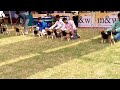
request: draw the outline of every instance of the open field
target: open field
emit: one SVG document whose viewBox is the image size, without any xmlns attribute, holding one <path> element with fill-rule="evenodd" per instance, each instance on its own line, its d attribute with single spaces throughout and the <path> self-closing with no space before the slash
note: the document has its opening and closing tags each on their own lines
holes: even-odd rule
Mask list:
<svg viewBox="0 0 120 90">
<path fill-rule="evenodd" d="M 15 32 L 12 31 L 11 35 L 8 35 L 10 36 L 0 34 L 0 78 L 3 79 L 44 79 L 48 78 L 50 79 L 77 78 L 79 79 L 84 78 L 82 79 L 91 78 L 120 78 L 120 53 L 119 55 L 120 49 L 120 42 L 117 42 L 115 45 L 111 46 L 107 43 L 105 44 L 101 44 L 100 41 L 100 36 L 98 30 L 100 29 L 85 28 L 81 28 L 83 29 L 78 29 L 78 31 L 81 36 L 81 38 L 76 40 L 66 41 L 62 41 L 59 39 L 54 40 L 50 39 L 46 39 L 46 37 L 42 38 L 36 37 L 32 37 L 32 36 L 31 32 L 28 36 L 15 36 Z"/>
</svg>

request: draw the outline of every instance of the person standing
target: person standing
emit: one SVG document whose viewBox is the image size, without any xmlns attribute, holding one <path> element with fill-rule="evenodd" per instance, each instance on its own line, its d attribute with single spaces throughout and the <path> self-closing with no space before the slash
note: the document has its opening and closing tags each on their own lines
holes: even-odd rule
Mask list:
<svg viewBox="0 0 120 90">
<path fill-rule="evenodd" d="M 78 15 L 76 13 L 73 17 L 73 20 L 76 26 L 77 28 L 78 26 Z"/>
<path fill-rule="evenodd" d="M 28 25 L 30 28 L 30 32 L 32 30 L 33 20 L 32 12 L 30 10 L 29 13 L 29 21 Z"/>
<path fill-rule="evenodd" d="M 28 35 L 28 28 L 29 18 L 28 14 L 24 13 L 20 13 L 19 11 L 16 11 L 16 14 L 19 16 L 17 17 L 22 19 L 22 24 L 24 28 L 24 31 L 25 35 Z"/>
</svg>

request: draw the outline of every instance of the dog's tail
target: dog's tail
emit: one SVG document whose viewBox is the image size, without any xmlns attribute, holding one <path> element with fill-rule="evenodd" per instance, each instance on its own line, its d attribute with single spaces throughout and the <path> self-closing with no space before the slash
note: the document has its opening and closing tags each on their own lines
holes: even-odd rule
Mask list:
<svg viewBox="0 0 120 90">
<path fill-rule="evenodd" d="M 112 31 L 111 33 L 111 39 L 115 39 L 114 38 L 112 34 Z"/>
</svg>

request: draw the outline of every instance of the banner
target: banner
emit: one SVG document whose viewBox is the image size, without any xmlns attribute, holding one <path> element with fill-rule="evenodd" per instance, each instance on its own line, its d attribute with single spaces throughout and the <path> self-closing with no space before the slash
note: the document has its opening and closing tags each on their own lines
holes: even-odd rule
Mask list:
<svg viewBox="0 0 120 90">
<path fill-rule="evenodd" d="M 88 12 L 84 13 L 86 12 L 81 12 L 79 15 L 78 23 L 78 27 L 111 27 L 116 20 L 118 19 L 117 14 L 120 12 L 102 12 L 104 13 L 100 12 Z"/>
<path fill-rule="evenodd" d="M 96 24 L 95 22 L 96 25 L 94 26 L 99 27 L 111 27 L 113 24 L 118 18 L 117 16 L 118 12 L 110 12 L 106 13 L 108 12 L 104 13 L 97 12 L 96 14 L 95 12 L 95 17 L 96 21 L 95 19 Z"/>
<path fill-rule="evenodd" d="M 78 23 L 78 27 L 92 27 L 94 24 L 94 13 L 80 13 L 79 16 Z"/>
</svg>

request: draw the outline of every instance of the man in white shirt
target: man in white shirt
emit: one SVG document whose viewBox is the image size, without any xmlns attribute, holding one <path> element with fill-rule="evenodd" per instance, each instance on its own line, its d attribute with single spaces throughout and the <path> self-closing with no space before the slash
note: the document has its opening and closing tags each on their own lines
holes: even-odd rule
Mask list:
<svg viewBox="0 0 120 90">
<path fill-rule="evenodd" d="M 62 20 L 62 18 L 61 20 L 59 15 L 56 15 L 56 21 L 54 25 L 49 28 L 46 28 L 46 31 L 49 33 L 52 31 L 50 30 L 54 31 L 54 32 L 57 38 L 57 34 L 59 31 L 60 33 L 62 29 L 63 31 L 65 24 Z"/>
</svg>

